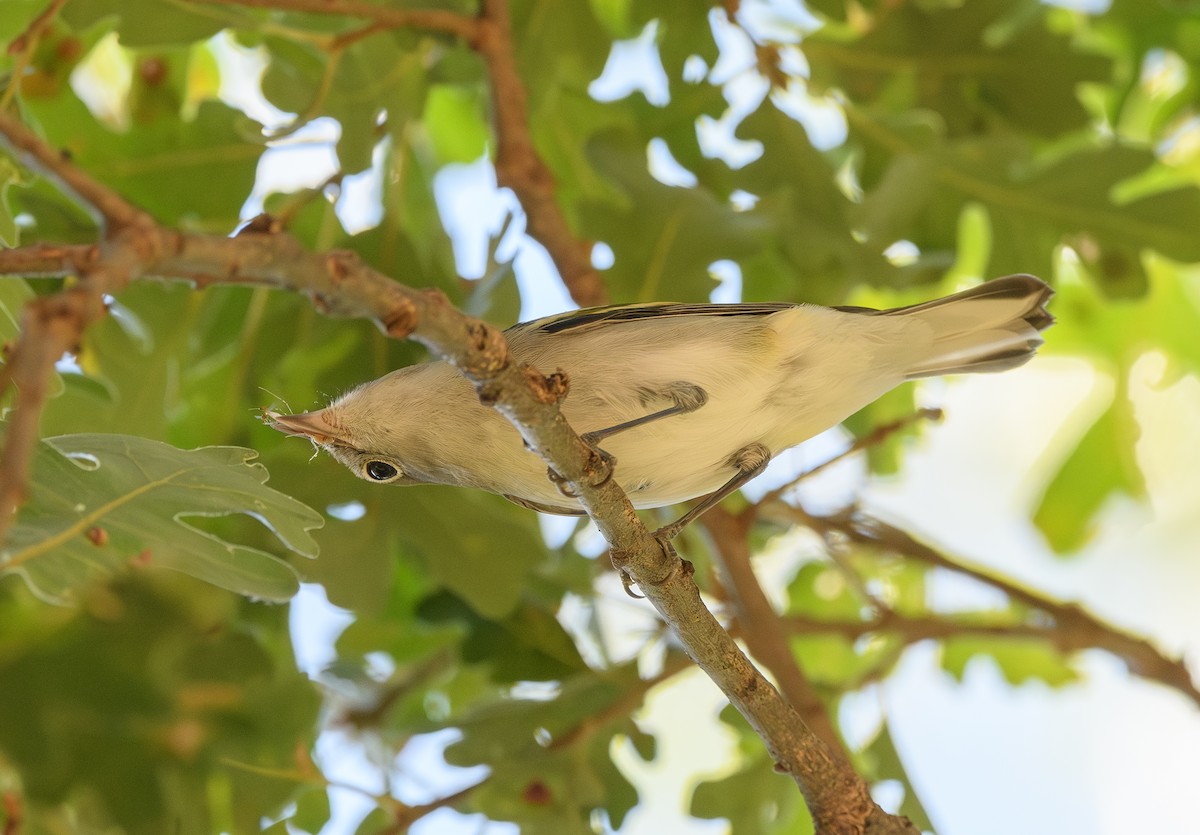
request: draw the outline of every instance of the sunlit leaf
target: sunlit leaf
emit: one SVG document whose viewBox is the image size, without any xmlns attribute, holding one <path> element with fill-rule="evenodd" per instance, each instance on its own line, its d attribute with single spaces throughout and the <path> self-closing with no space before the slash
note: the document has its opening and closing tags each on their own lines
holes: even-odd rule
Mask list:
<svg viewBox="0 0 1200 835">
<path fill-rule="evenodd" d="M 424 119 L 439 158 L 444 162 L 471 162 L 479 158 L 486 149 L 489 133 L 484 117 L 483 103 L 477 92 L 447 85 L 437 85 L 430 90 L 425 105 Z"/>
<path fill-rule="evenodd" d="M 1077 679 L 1078 674 L 1065 657 L 1047 641 L 1043 640 L 1015 637 L 1000 637 L 963 635 L 947 639 L 943 644 L 942 664 L 945 669 L 961 681 L 969 663 L 976 658 L 989 658 L 996 664 L 1007 681 L 1018 686 L 1031 680 L 1040 680 L 1052 686 L 1061 686 Z"/>
<path fill-rule="evenodd" d="M 24 506 L 0 555 L 0 572 L 18 572 L 38 594 L 52 600 L 67 600 L 89 581 L 133 565 L 151 565 L 176 570 L 239 593 L 266 600 L 286 600 L 297 588 L 295 573 L 283 560 L 260 550 L 226 542 L 187 523 L 189 517 L 250 514 L 272 530 L 283 546 L 301 556 L 314 557 L 317 549 L 309 531 L 324 524 L 321 516 L 293 499 L 264 485 L 268 474 L 263 466 L 249 463 L 258 453 L 228 446 L 184 451 L 141 437 L 111 435 L 76 435 L 51 438 L 39 446 L 28 502 Z"/>
<path fill-rule="evenodd" d="M 1141 433 L 1131 411 L 1131 404 L 1125 396 L 1119 396 L 1088 429 L 1072 453 L 1046 488 L 1033 520 L 1055 550 L 1061 553 L 1078 550 L 1090 538 L 1097 515 L 1108 497 L 1118 492 L 1137 499 L 1144 495 L 1145 482 L 1132 451 Z"/>
</svg>

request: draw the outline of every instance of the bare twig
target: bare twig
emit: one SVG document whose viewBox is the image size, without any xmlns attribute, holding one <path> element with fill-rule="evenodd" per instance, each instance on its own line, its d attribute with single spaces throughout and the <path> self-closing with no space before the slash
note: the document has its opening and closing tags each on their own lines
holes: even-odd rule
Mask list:
<svg viewBox="0 0 1200 835">
<path fill-rule="evenodd" d="M 310 786 L 322 789 L 334 788 L 357 794 L 396 815 L 401 814 L 407 807 L 399 800 L 387 794 L 382 794 L 352 783 L 328 779 L 313 762 L 307 748 L 298 745 L 296 751 L 297 768 L 276 768 L 245 762 L 228 757 L 220 757 L 219 762 L 223 765 L 248 773 L 305 786 Z"/>
<path fill-rule="evenodd" d="M 691 575 L 691 564 L 680 560 L 670 545 L 654 538 L 643 525 L 603 459 L 570 428 L 557 405 L 567 388 L 562 375 L 543 376 L 535 369 L 514 362 L 500 331 L 455 310 L 440 292 L 408 289 L 373 269 L 351 252 L 310 253 L 286 233 L 256 230 L 234 238 L 199 235 L 158 227 L 130 206 L 130 224 L 103 245 L 90 277 L 106 277 L 84 288 L 94 296 L 98 286 L 111 287 L 138 275 L 283 288 L 306 294 L 327 315 L 368 317 L 393 338 L 411 337 L 424 343 L 473 382 L 482 402 L 492 405 L 514 424 L 526 442 L 569 485 L 610 545 L 615 559 L 672 628 L 689 656 L 711 677 L 761 737 L 780 771 L 791 775 L 805 796 L 820 833 L 916 833 L 908 820 L 887 815 L 873 802 L 863 780 L 830 751 L 747 658 L 704 605 Z M 0 133 L 87 199 L 95 198 L 106 217 L 127 206 L 118 196 L 86 177 L 10 118 L 0 115 Z M 64 317 L 59 344 L 71 342 L 97 313 Z M 9 437 L 5 452 L 28 457 L 36 433 Z M 35 421 L 41 402 L 31 398 L 22 420 Z M 14 469 L 3 474 L 24 486 L 23 474 Z M 0 252 L 0 273 L 6 272 L 4 253 Z M 29 369 L 49 370 L 41 360 Z M 42 340 L 27 333 L 21 342 Z"/>
<path fill-rule="evenodd" d="M 910 427 L 923 420 L 940 421 L 944 415 L 940 408 L 922 408 L 911 414 L 897 420 L 878 426 L 869 433 L 858 438 L 846 449 L 829 459 L 803 472 L 787 483 L 769 491 L 752 507 L 751 513 L 755 512 L 754 508 L 765 506 L 779 500 L 798 484 L 824 471 L 835 464 L 860 452 L 883 443 L 893 435 Z"/>
<path fill-rule="evenodd" d="M 404 805 L 393 812 L 394 818 L 391 824 L 379 831 L 379 835 L 398 835 L 409 830 L 413 824 L 430 814 L 442 808 L 453 806 L 464 800 L 488 781 L 491 777 L 485 777 L 477 782 L 449 795 L 444 796 L 427 803 L 412 806 Z"/>
<path fill-rule="evenodd" d="M 1175 689 L 1200 706 L 1200 692 L 1182 661 L 1168 658 L 1147 640 L 1127 633 L 1103 621 L 1076 604 L 1058 602 L 1037 593 L 1015 582 L 980 568 L 964 565 L 914 538 L 904 531 L 855 509 L 825 516 L 810 515 L 805 510 L 776 503 L 787 516 L 821 532 L 836 531 L 855 542 L 914 559 L 929 565 L 967 576 L 1001 591 L 1014 601 L 1044 614 L 1051 622 L 1035 635 L 1049 641 L 1065 653 L 1090 648 L 1103 649 L 1124 661 L 1132 673 Z M 1006 634 L 1020 634 L 1020 628 L 1008 626 Z M 981 627 L 972 626 L 970 631 L 979 632 Z M 929 622 L 923 628 L 934 629 Z"/>
<path fill-rule="evenodd" d="M 575 237 L 556 199 L 554 177 L 535 149 L 531 133 L 527 91 L 517 69 L 507 0 L 484 0 L 480 17 L 474 18 L 443 10 L 396 9 L 350 0 L 202 0 L 207 3 L 347 16 L 370 20 L 371 26 L 347 34 L 338 42 L 345 46 L 345 37 L 356 40 L 377 31 L 402 27 L 458 36 L 474 49 L 484 61 L 492 95 L 493 122 L 496 139 L 495 169 L 498 183 L 514 192 L 526 213 L 528 233 L 546 248 L 573 300 L 582 307 L 606 304 L 608 293 L 598 271 L 591 265 L 590 244 Z"/>
</svg>

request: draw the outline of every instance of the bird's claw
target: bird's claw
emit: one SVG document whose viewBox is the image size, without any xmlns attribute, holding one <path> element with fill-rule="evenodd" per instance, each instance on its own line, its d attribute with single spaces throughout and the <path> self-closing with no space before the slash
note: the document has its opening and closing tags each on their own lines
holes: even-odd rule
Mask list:
<svg viewBox="0 0 1200 835">
<path fill-rule="evenodd" d="M 616 458 L 601 448 L 593 444 L 589 438 L 591 433 L 581 437 L 594 453 L 599 463 L 589 462 L 588 472 L 596 476 L 588 482 L 591 487 L 597 488 L 606 484 L 612 479 L 616 465 Z M 550 482 L 555 485 L 561 494 L 568 498 L 578 498 L 578 495 L 570 485 L 569 480 L 548 466 L 547 471 L 547 477 Z"/>
<path fill-rule="evenodd" d="M 636 599 L 645 599 L 643 595 L 633 590 L 633 588 L 636 583 L 630 574 L 625 569 L 618 569 L 618 574 L 621 580 L 625 593 L 630 597 Z"/>
</svg>

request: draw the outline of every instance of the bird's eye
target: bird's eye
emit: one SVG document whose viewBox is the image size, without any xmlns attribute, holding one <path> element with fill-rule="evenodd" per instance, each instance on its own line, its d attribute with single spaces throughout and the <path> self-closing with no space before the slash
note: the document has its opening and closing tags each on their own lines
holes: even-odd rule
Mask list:
<svg viewBox="0 0 1200 835">
<path fill-rule="evenodd" d="M 367 463 L 364 468 L 367 475 L 370 479 L 381 482 L 390 481 L 399 475 L 397 468 L 391 464 L 384 461 L 372 460 Z"/>
</svg>

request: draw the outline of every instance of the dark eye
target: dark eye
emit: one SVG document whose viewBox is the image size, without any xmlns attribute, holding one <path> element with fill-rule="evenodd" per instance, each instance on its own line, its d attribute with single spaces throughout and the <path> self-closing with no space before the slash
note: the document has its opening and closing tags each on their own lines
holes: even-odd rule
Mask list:
<svg viewBox="0 0 1200 835">
<path fill-rule="evenodd" d="M 365 471 L 369 478 L 376 481 L 384 482 L 395 478 L 398 474 L 397 468 L 391 464 L 383 461 L 374 460 L 367 463 L 365 467 Z"/>
</svg>

